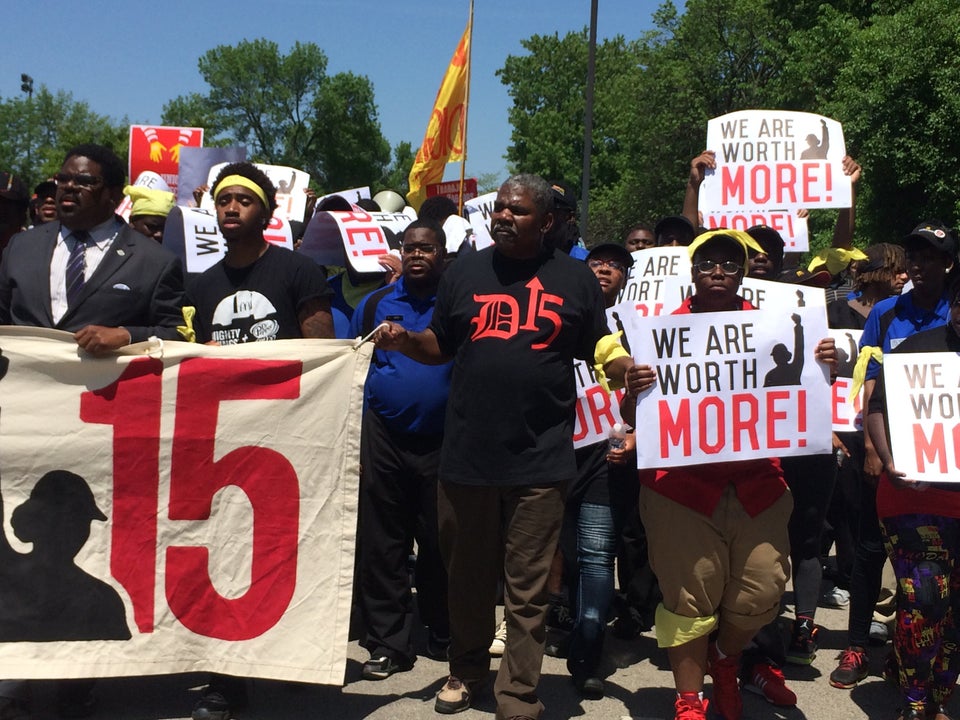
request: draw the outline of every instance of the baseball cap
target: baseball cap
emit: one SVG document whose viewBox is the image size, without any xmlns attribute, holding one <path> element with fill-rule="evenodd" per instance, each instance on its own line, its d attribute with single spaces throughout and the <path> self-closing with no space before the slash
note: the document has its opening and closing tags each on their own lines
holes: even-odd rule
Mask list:
<svg viewBox="0 0 960 720">
<path fill-rule="evenodd" d="M 955 256 L 957 252 L 957 240 L 954 230 L 934 221 L 927 221 L 916 226 L 911 233 L 900 242 L 905 245 L 909 244 L 914 240 L 921 240 L 931 245 L 936 249 L 951 256 Z"/>
<path fill-rule="evenodd" d="M 588 262 L 596 255 L 602 253 L 607 253 L 612 255 L 627 268 L 634 266 L 634 260 L 630 252 L 624 246 L 614 243 L 604 243 L 591 248 L 584 260 Z"/>
</svg>

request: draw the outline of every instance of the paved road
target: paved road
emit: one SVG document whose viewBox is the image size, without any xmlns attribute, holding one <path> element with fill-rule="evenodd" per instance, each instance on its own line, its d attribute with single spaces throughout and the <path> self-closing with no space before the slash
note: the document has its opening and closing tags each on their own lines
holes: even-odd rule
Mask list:
<svg viewBox="0 0 960 720">
<path fill-rule="evenodd" d="M 376 683 L 360 680 L 360 668 L 367 655 L 354 641 L 351 645 L 344 688 L 294 685 L 259 681 L 250 684 L 250 708 L 235 715 L 242 720 L 312 720 L 318 718 L 371 718 L 375 720 L 439 720 L 433 710 L 433 699 L 446 673 L 444 664 L 421 657 L 413 670 Z M 608 640 L 606 697 L 599 701 L 581 701 L 570 683 L 563 660 L 546 657 L 540 694 L 547 707 L 545 720 L 575 718 L 656 720 L 673 718 L 672 680 L 664 653 L 657 648 L 651 632 L 631 642 Z M 845 643 L 846 611 L 821 609 L 816 620 L 822 625 L 819 654 L 810 668 L 787 667 L 788 682 L 800 698 L 797 709 L 775 708 L 757 696 L 745 692 L 744 720 L 835 720 L 895 720 L 898 697 L 895 689 L 878 677 L 889 646 L 873 650 L 871 677 L 851 692 L 833 689 L 826 682 L 838 651 Z M 99 683 L 100 704 L 95 717 L 116 720 L 162 720 L 187 718 L 195 696 L 186 689 L 202 680 L 202 676 L 181 676 L 109 680 Z M 54 720 L 50 683 L 37 683 L 34 688 L 34 720 Z M 494 704 L 489 691 L 478 698 L 475 707 L 457 716 L 459 720 L 493 720 Z M 953 715 L 960 715 L 960 702 L 953 702 Z"/>
</svg>

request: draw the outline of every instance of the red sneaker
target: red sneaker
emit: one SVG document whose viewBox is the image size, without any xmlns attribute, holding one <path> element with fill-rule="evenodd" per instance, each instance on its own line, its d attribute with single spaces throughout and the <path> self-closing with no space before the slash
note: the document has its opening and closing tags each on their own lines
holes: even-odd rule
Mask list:
<svg viewBox="0 0 960 720">
<path fill-rule="evenodd" d="M 765 662 L 759 662 L 752 667 L 743 685 L 744 689 L 760 695 L 772 704 L 785 707 L 792 707 L 797 705 L 797 695 L 786 686 L 784 675 L 780 669 Z"/>
<path fill-rule="evenodd" d="M 708 700 L 690 699 L 678 697 L 675 704 L 675 716 L 674 720 L 706 720 L 706 715 L 708 704 Z"/>
<path fill-rule="evenodd" d="M 713 700 L 715 712 L 725 720 L 741 720 L 743 705 L 738 679 L 741 657 L 740 653 L 723 658 L 718 660 L 718 652 L 715 643 L 711 643 L 708 652 L 707 672 L 711 675 L 713 682 Z"/>
</svg>

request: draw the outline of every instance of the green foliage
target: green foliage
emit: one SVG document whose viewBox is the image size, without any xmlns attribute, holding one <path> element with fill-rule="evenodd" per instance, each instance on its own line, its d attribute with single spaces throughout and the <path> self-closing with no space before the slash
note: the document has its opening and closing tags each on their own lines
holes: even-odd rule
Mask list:
<svg viewBox="0 0 960 720">
<path fill-rule="evenodd" d="M 198 68 L 210 91 L 205 95 L 193 94 L 173 99 L 164 106 L 163 124 L 204 126 L 210 144 L 246 144 L 251 160 L 300 168 L 310 173 L 315 184 L 326 192 L 376 182 L 390 160 L 390 149 L 380 130 L 372 85 L 366 77 L 347 73 L 327 76 L 327 57 L 315 43 L 296 43 L 289 53 L 282 55 L 276 42 L 260 39 L 212 48 L 199 59 Z"/>
<path fill-rule="evenodd" d="M 374 193 L 380 190 L 393 190 L 405 197 L 409 189 L 409 174 L 415 160 L 416 152 L 413 148 L 411 143 L 406 141 L 400 141 L 393 151 L 393 161 L 385 171 Z"/>
<path fill-rule="evenodd" d="M 62 91 L 52 93 L 44 84 L 31 97 L 0 99 L 0 127 L 4 128 L 0 136 L 0 169 L 9 170 L 22 176 L 29 188 L 58 171 L 67 150 L 80 143 L 95 142 L 111 147 L 122 159 L 127 158 L 129 123 L 126 119 L 115 125 L 109 118 L 94 113 L 85 102 L 75 101 L 70 93 Z"/>
<path fill-rule="evenodd" d="M 844 0 L 828 4 L 818 0 L 688 0 L 682 13 L 668 1 L 654 15 L 654 30 L 635 40 L 613 38 L 598 44 L 588 244 L 618 239 L 629 224 L 680 212 L 690 159 L 703 150 L 707 119 L 740 109 L 779 108 L 821 113 L 843 122 L 848 150 L 865 168 L 858 195 L 858 243 L 891 239 L 930 215 L 955 225 L 960 209 L 952 178 L 960 151 L 960 135 L 952 131 L 960 106 L 960 6 L 951 0 Z M 513 101 L 509 116 L 513 131 L 507 157 L 512 171 L 534 172 L 580 185 L 586 84 L 587 35 L 585 31 L 560 37 L 535 35 L 522 43 L 528 54 L 508 57 L 498 74 Z M 812 246 L 829 243 L 835 213 L 816 211 L 811 218 Z"/>
</svg>

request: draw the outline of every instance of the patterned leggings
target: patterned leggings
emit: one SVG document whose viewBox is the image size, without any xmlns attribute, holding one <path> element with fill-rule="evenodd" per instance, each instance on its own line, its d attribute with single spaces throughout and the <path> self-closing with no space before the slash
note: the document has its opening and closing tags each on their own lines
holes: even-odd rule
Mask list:
<svg viewBox="0 0 960 720">
<path fill-rule="evenodd" d="M 906 706 L 918 707 L 924 703 L 943 704 L 949 697 L 960 673 L 959 633 L 956 625 L 960 615 L 960 520 L 936 515 L 920 515 L 914 514 L 883 518 L 884 541 L 898 582 L 898 605 L 894 645 L 899 671 L 899 682 Z"/>
</svg>

